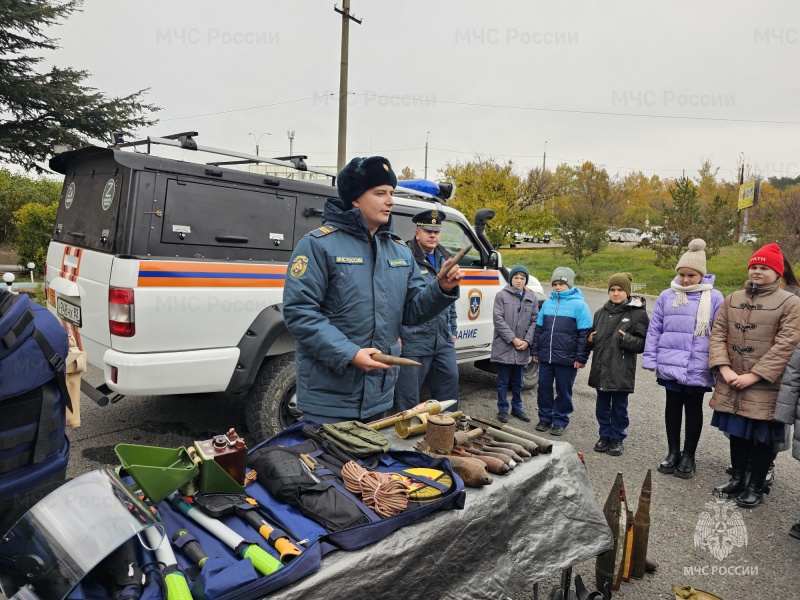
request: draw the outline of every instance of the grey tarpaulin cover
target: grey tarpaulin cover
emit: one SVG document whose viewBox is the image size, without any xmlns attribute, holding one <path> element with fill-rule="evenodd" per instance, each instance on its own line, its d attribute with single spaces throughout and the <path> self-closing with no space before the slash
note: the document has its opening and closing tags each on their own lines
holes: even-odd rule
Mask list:
<svg viewBox="0 0 800 600">
<path fill-rule="evenodd" d="M 371 600 L 383 598 L 469 599 L 508 599 L 527 586 L 611 548 L 612 537 L 585 470 L 573 447 L 565 442 L 555 442 L 552 454 L 529 458 L 506 476 L 493 476 L 494 484 L 481 489 L 468 488 L 465 509 L 437 512 L 359 551 L 337 551 L 325 556 L 317 572 L 267 597 L 284 600 L 318 598 L 343 598 L 347 600 Z M 406 440 L 397 441 L 390 435 L 393 448 L 403 446 Z"/>
</svg>

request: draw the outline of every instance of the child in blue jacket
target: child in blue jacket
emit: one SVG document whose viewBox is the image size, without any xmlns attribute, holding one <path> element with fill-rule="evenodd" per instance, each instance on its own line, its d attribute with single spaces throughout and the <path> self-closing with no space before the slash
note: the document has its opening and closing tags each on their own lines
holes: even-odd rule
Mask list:
<svg viewBox="0 0 800 600">
<path fill-rule="evenodd" d="M 592 316 L 580 290 L 573 287 L 575 274 L 569 267 L 557 267 L 551 276 L 552 293 L 544 303 L 538 315 L 531 352 L 534 361 L 540 364 L 537 402 L 539 418 L 536 430 L 542 432 L 549 430 L 555 436 L 563 435 L 573 411 L 572 392 L 577 370 L 585 366 L 590 352 L 586 339 L 592 329 Z"/>
</svg>

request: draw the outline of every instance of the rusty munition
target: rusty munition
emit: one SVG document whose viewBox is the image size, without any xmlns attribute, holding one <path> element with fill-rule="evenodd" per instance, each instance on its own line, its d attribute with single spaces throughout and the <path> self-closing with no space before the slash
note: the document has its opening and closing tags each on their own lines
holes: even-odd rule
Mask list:
<svg viewBox="0 0 800 600">
<path fill-rule="evenodd" d="M 472 244 L 468 244 L 468 245 L 459 250 L 442 268 L 436 276 L 437 279 L 440 280 L 446 277 L 452 269 L 456 266 L 469 250 L 473 247 Z"/>
<path fill-rule="evenodd" d="M 377 430 L 392 426 L 396 423 L 424 413 L 432 414 L 437 414 L 456 404 L 456 400 L 447 400 L 443 401 L 429 400 L 409 409 L 397 413 L 381 419 L 376 420 L 366 424 L 367 427 Z"/>
<path fill-rule="evenodd" d="M 464 482 L 466 486 L 477 488 L 492 484 L 492 477 L 489 475 L 486 463 L 475 458 L 451 455 L 442 455 L 431 452 L 423 446 L 417 444 L 416 449 L 430 456 L 438 458 L 445 458 L 449 460 L 454 471 Z"/>
<path fill-rule="evenodd" d="M 533 455 L 525 449 L 522 445 L 516 443 L 510 442 L 505 442 L 494 440 L 486 444 L 491 447 L 495 447 L 506 448 L 513 451 L 518 455 L 523 458 L 528 458 Z M 538 452 L 538 446 L 537 448 L 537 454 Z"/>
<path fill-rule="evenodd" d="M 649 468 L 642 486 L 636 513 L 634 519 L 634 534 L 633 567 L 631 575 L 634 579 L 642 579 L 646 569 L 647 553 L 649 537 L 650 523 L 650 509 L 652 488 L 651 471 Z"/>
<path fill-rule="evenodd" d="M 453 447 L 452 455 L 476 459 L 484 462 L 487 466 L 489 472 L 495 474 L 507 474 L 509 471 L 509 467 L 501 460 L 493 457 L 482 455 L 475 455 L 468 452 L 463 448 L 459 446 Z"/>
<path fill-rule="evenodd" d="M 371 354 L 370 358 L 375 361 L 383 364 L 395 366 L 421 366 L 421 363 L 407 358 L 388 355 L 378 352 Z"/>
<path fill-rule="evenodd" d="M 503 454 L 491 452 L 484 450 L 480 450 L 476 448 L 469 446 L 464 446 L 464 449 L 468 452 L 476 456 L 485 456 L 490 457 L 501 460 L 505 464 L 511 469 L 515 468 L 516 464 L 510 457 Z"/>
<path fill-rule="evenodd" d="M 606 584 L 613 586 L 622 555 L 621 550 L 624 543 L 624 532 L 620 536 L 620 516 L 623 509 L 621 504 L 623 484 L 623 473 L 618 472 L 611 490 L 603 507 L 603 513 L 612 534 L 613 542 L 611 548 L 596 557 L 596 589 L 603 589 Z M 618 550 L 620 550 L 618 559 Z"/>
</svg>

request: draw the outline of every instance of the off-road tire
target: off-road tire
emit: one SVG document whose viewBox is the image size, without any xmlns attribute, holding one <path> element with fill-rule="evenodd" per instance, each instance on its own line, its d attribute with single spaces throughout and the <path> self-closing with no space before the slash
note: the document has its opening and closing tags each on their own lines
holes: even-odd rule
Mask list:
<svg viewBox="0 0 800 600">
<path fill-rule="evenodd" d="M 538 384 L 539 368 L 539 363 L 532 360 L 525 366 L 524 375 L 524 382 L 527 384 Z"/>
<path fill-rule="evenodd" d="M 259 442 L 276 434 L 299 419 L 301 414 L 296 407 L 296 384 L 295 355 L 293 352 L 266 360 L 260 367 L 253 385 L 247 393 L 245 400 L 245 416 L 249 432 Z"/>
</svg>

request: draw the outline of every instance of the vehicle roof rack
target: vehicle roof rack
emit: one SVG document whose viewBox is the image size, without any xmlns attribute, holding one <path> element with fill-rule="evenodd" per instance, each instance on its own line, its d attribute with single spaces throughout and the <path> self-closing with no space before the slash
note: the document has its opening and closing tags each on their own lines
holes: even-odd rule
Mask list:
<svg viewBox="0 0 800 600">
<path fill-rule="evenodd" d="M 262 163 L 279 166 L 300 171 L 319 174 L 331 178 L 333 184 L 337 175 L 328 171 L 308 167 L 304 160 L 308 157 L 304 155 L 298 155 L 276 158 L 267 158 L 256 155 L 197 144 L 193 137 L 200 135 L 195 131 L 189 131 L 157 137 L 149 136 L 146 139 L 109 145 L 110 148 L 119 149 L 126 147 L 147 146 L 146 153 L 151 154 L 151 145 L 162 145 L 181 148 L 186 150 L 199 151 L 239 159 L 232 161 L 217 161 L 206 163 L 211 166 L 218 166 L 238 164 L 255 164 Z"/>
<path fill-rule="evenodd" d="M 159 137 L 149 136 L 143 140 L 128 142 L 121 141 L 107 147 L 117 149 L 147 145 L 146 153 L 151 154 L 151 145 L 162 145 L 181 148 L 186 150 L 199 151 L 238 159 L 231 161 L 216 161 L 205 163 L 210 166 L 218 166 L 252 164 L 263 163 L 322 175 L 331 178 L 331 185 L 335 184 L 336 174 L 321 169 L 309 168 L 305 162 L 307 155 L 296 155 L 274 158 L 267 158 L 256 155 L 197 144 L 193 137 L 200 135 L 195 131 L 188 131 Z M 398 184 L 396 192 L 406 197 L 411 197 L 430 202 L 446 204 L 446 199 L 420 190 L 404 187 Z"/>
</svg>

